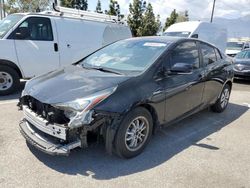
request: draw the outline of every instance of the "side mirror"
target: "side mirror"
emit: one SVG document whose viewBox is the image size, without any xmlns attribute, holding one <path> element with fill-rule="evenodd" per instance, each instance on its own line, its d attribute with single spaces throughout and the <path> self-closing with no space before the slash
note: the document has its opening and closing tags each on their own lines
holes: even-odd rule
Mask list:
<svg viewBox="0 0 250 188">
<path fill-rule="evenodd" d="M 190 37 L 193 38 L 198 38 L 198 34 L 194 34 Z"/>
<path fill-rule="evenodd" d="M 29 39 L 30 35 L 30 33 L 27 27 L 21 27 L 17 29 L 15 33 L 15 39 L 24 40 L 25 39 Z"/>
<path fill-rule="evenodd" d="M 249 44 L 245 44 L 244 49 L 245 49 L 249 48 Z"/>
<path fill-rule="evenodd" d="M 175 74 L 191 74 L 193 69 L 192 65 L 185 63 L 176 63 L 170 70 L 168 74 L 172 75 Z"/>
</svg>

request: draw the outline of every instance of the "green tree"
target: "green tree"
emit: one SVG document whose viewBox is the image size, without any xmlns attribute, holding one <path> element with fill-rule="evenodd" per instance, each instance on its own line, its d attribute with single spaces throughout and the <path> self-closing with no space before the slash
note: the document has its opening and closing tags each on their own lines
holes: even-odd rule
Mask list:
<svg viewBox="0 0 250 188">
<path fill-rule="evenodd" d="M 103 13 L 101 6 L 101 1 L 99 0 L 97 1 L 96 12 L 99 13 Z"/>
<path fill-rule="evenodd" d="M 136 36 L 140 36 L 141 32 L 141 28 L 143 28 L 143 14 L 145 10 L 146 4 L 146 2 L 142 0 L 133 0 L 132 5 L 130 2 L 129 7 L 129 12 L 130 12 L 128 16 L 128 20 L 127 21 L 129 26 L 130 26 L 132 34 L 136 37 Z"/>
<path fill-rule="evenodd" d="M 120 6 L 117 1 L 113 0 L 110 0 L 109 9 L 107 12 L 108 16 L 109 15 L 119 16 L 120 14 Z"/>
<path fill-rule="evenodd" d="M 86 0 L 61 0 L 61 6 L 70 8 L 74 8 L 82 10 L 87 10 L 88 8 L 88 1 Z"/>
<path fill-rule="evenodd" d="M 176 22 L 184 22 L 189 21 L 189 15 L 187 10 L 183 12 L 179 12 L 178 15 Z"/>
<path fill-rule="evenodd" d="M 8 14 L 20 12 L 39 12 L 45 10 L 50 4 L 50 0 L 38 0 L 40 1 L 34 0 L 7 0 L 5 6 L 5 10 Z"/>
<path fill-rule="evenodd" d="M 138 36 L 151 36 L 156 35 L 159 30 L 161 25 L 160 22 L 160 16 L 158 15 L 156 19 L 155 15 L 153 11 L 153 8 L 151 4 L 152 3 L 149 3 L 143 16 L 142 22 L 143 22 L 142 26 L 140 27 L 139 28 L 138 32 Z"/>
<path fill-rule="evenodd" d="M 176 9 L 175 9 L 171 12 L 170 17 L 167 18 L 165 23 L 164 30 L 163 28 L 164 32 L 168 27 L 177 22 L 178 12 L 177 14 Z"/>
</svg>

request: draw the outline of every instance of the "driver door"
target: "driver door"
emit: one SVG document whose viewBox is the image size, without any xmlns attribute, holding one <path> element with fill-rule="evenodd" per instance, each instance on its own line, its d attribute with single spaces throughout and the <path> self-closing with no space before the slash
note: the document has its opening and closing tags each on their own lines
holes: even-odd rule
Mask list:
<svg viewBox="0 0 250 188">
<path fill-rule="evenodd" d="M 199 52 L 197 45 L 195 41 L 184 42 L 179 44 L 173 49 L 168 57 L 166 62 L 165 67 L 168 73 L 168 77 L 165 81 L 166 101 L 165 106 L 166 104 L 165 118 L 166 122 L 171 121 L 197 108 L 201 105 L 202 100 L 202 96 L 204 88 L 203 73 L 203 69 L 200 64 Z M 192 65 L 192 69 L 189 73 L 175 72 L 171 72 L 171 68 L 178 63 L 183 63 Z"/>
<path fill-rule="evenodd" d="M 50 18 L 40 17 L 29 17 L 18 26 L 10 36 L 9 39 L 14 39 L 18 61 L 21 66 L 23 71 L 26 78 L 30 78 L 36 76 L 52 71 L 59 68 L 59 54 L 58 50 L 56 34 L 52 28 L 53 23 Z"/>
</svg>

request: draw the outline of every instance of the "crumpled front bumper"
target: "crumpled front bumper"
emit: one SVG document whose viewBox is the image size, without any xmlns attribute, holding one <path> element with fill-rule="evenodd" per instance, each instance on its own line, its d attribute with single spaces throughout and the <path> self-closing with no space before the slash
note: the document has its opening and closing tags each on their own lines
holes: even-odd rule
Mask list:
<svg viewBox="0 0 250 188">
<path fill-rule="evenodd" d="M 49 137 L 43 136 L 44 135 L 40 133 L 39 130 L 34 127 L 34 126 L 24 119 L 24 120 L 21 121 L 19 125 L 20 127 L 20 131 L 21 133 L 27 141 L 29 143 L 38 149 L 48 154 L 53 155 L 69 155 L 70 151 L 71 150 L 77 147 L 80 147 L 81 145 L 81 141 L 79 140 L 66 144 L 59 144 L 59 143 L 54 141 L 54 139 L 50 139 Z"/>
</svg>

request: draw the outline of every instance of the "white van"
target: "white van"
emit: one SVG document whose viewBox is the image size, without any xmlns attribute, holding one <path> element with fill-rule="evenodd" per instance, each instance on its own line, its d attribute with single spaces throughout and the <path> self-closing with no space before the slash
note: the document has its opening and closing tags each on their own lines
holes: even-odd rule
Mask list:
<svg viewBox="0 0 250 188">
<path fill-rule="evenodd" d="M 132 37 L 130 29 L 124 24 L 118 21 L 117 17 L 85 11 L 80 11 L 72 9 L 60 7 L 56 7 L 61 9 L 54 9 L 59 12 L 28 13 L 16 14 L 10 15 L 3 20 L 0 25 L 0 95 L 5 95 L 14 92 L 18 87 L 20 82 L 20 78 L 27 79 L 52 71 L 59 68 L 76 62 L 101 47 L 119 40 Z"/>
<path fill-rule="evenodd" d="M 238 53 L 245 49 L 250 47 L 249 45 L 250 45 L 248 41 L 250 41 L 250 39 L 248 38 L 231 38 L 229 39 L 228 40 L 227 44 L 226 53 L 227 55 L 233 57 Z"/>
<path fill-rule="evenodd" d="M 223 28 L 222 28 L 216 24 L 212 23 L 197 21 L 190 21 L 186 22 L 182 22 L 171 25 L 163 34 L 163 35 L 168 36 L 184 37 L 193 38 L 197 38 L 210 43 L 214 45 L 220 49 L 221 51 L 225 52 L 226 48 L 227 38 L 227 30 Z"/>
</svg>

